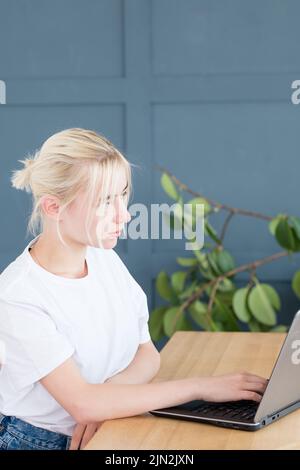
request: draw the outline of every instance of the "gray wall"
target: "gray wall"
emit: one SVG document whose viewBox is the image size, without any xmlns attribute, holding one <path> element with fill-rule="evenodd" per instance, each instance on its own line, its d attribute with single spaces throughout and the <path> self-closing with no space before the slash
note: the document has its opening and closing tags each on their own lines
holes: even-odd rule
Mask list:
<svg viewBox="0 0 300 470">
<path fill-rule="evenodd" d="M 298 216 L 299 140 L 300 107 L 291 104 L 291 82 L 300 78 L 298 58 L 300 3 L 292 0 L 125 0 L 0 0 L 0 79 L 7 82 L 7 105 L 0 105 L 0 206 L 2 223 L 0 251 L 0 271 L 14 259 L 28 241 L 25 237 L 26 222 L 30 211 L 30 197 L 11 188 L 9 182 L 11 171 L 18 166 L 17 160 L 38 147 L 46 137 L 63 128 L 77 126 L 95 129 L 111 139 L 139 169 L 134 171 L 134 201 L 147 203 L 169 201 L 160 187 L 160 173 L 153 168 L 158 164 L 166 167 L 192 188 L 229 205 L 255 210 L 271 215 L 284 211 Z M 153 280 L 160 269 L 171 271 L 178 267 L 175 256 L 185 255 L 182 243 L 176 241 L 120 240 L 117 249 L 127 265 L 148 294 L 149 308 L 160 302 L 154 293 Z M 226 242 L 239 264 L 271 254 L 278 249 L 263 221 L 235 217 L 227 234 Z M 274 283 L 280 290 L 283 305 L 280 320 L 288 322 L 299 304 L 290 289 L 290 278 L 299 265 L 299 256 L 266 266 L 258 271 L 260 279 Z"/>
</svg>

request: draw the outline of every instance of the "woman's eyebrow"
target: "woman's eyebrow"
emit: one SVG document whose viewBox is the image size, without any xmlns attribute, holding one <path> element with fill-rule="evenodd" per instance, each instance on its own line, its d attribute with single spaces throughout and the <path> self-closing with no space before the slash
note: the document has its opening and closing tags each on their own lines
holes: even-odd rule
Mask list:
<svg viewBox="0 0 300 470">
<path fill-rule="evenodd" d="M 128 181 L 125 187 L 122 192 L 122 193 L 126 190 L 128 186 Z M 108 194 L 107 199 L 110 199 L 112 197 L 109 195 Z"/>
</svg>

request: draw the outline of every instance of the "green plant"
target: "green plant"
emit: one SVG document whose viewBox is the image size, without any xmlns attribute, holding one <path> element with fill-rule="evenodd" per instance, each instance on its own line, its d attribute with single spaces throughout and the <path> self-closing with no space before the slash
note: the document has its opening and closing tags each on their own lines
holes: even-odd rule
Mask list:
<svg viewBox="0 0 300 470">
<path fill-rule="evenodd" d="M 286 331 L 286 326 L 277 324 L 277 313 L 280 309 L 281 303 L 278 293 L 271 285 L 260 282 L 257 276 L 256 269 L 263 265 L 300 251 L 300 218 L 279 213 L 275 218 L 260 213 L 231 207 L 211 200 L 190 189 L 167 170 L 159 167 L 162 172 L 161 185 L 169 197 L 183 207 L 183 191 L 192 194 L 194 198 L 186 202 L 194 205 L 198 203 L 204 204 L 204 222 L 205 236 L 210 240 L 200 249 L 192 250 L 193 257 L 177 257 L 177 263 L 186 270 L 178 270 L 170 275 L 161 270 L 156 279 L 156 287 L 159 294 L 167 303 L 154 309 L 151 313 L 149 323 L 152 340 L 157 341 L 166 335 L 170 337 L 177 330 L 194 330 L 193 322 L 205 331 L 239 331 L 243 329 L 241 324 L 246 324 L 250 331 Z M 237 215 L 255 217 L 267 222 L 270 233 L 284 250 L 244 265 L 236 266 L 234 258 L 224 246 L 224 238 L 230 221 Z M 183 230 L 186 223 L 194 227 L 195 219 L 194 211 L 189 219 L 184 218 L 183 211 L 171 213 L 170 228 L 176 230 L 175 221 Z M 209 221 L 211 214 L 225 210 L 227 214 L 220 236 Z M 243 288 L 237 288 L 235 277 L 240 272 L 249 272 L 249 280 Z M 300 299 L 300 271 L 296 271 L 292 281 L 292 289 Z"/>
</svg>

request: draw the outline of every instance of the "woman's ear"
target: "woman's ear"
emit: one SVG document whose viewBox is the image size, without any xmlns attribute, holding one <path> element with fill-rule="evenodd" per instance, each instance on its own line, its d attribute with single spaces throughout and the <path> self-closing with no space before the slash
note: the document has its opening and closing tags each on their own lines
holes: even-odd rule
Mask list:
<svg viewBox="0 0 300 470">
<path fill-rule="evenodd" d="M 44 215 L 45 215 L 52 219 L 56 219 L 58 214 L 59 214 L 60 204 L 59 200 L 57 197 L 50 195 L 46 195 L 42 197 L 40 201 L 40 206 L 43 211 Z"/>
</svg>

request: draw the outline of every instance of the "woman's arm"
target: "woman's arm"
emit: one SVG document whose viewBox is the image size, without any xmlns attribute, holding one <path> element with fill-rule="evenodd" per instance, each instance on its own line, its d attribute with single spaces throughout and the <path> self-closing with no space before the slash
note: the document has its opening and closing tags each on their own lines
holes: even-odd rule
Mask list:
<svg viewBox="0 0 300 470">
<path fill-rule="evenodd" d="M 160 367 L 160 354 L 154 345 L 151 340 L 149 342 L 141 344 L 139 346 L 135 356 L 131 363 L 125 369 L 113 376 L 107 379 L 106 382 L 112 383 L 125 384 L 141 384 L 150 382 L 158 372 Z"/>
<path fill-rule="evenodd" d="M 145 384 L 116 384 L 112 383 L 96 384 L 87 383 L 81 375 L 79 369 L 71 357 L 39 381 L 69 414 L 73 416 L 77 423 L 86 424 L 113 419 L 133 416 L 146 413 L 152 410 L 176 405 L 198 399 L 217 401 L 224 401 L 245 399 L 260 401 L 261 397 L 260 393 L 264 391 L 267 383 L 266 379 L 248 373 L 232 374 L 215 377 L 198 377 Z"/>
<path fill-rule="evenodd" d="M 133 360 L 125 369 L 111 377 L 108 378 L 105 382 L 121 384 L 141 384 L 150 382 L 157 373 L 160 366 L 160 355 L 151 340 L 149 342 L 140 344 Z M 80 448 L 84 448 L 89 441 L 102 424 L 103 423 L 100 422 L 96 423 L 91 423 L 87 425 L 81 424 L 77 424 L 74 430 L 71 443 L 70 450 L 74 450 Z"/>
</svg>

